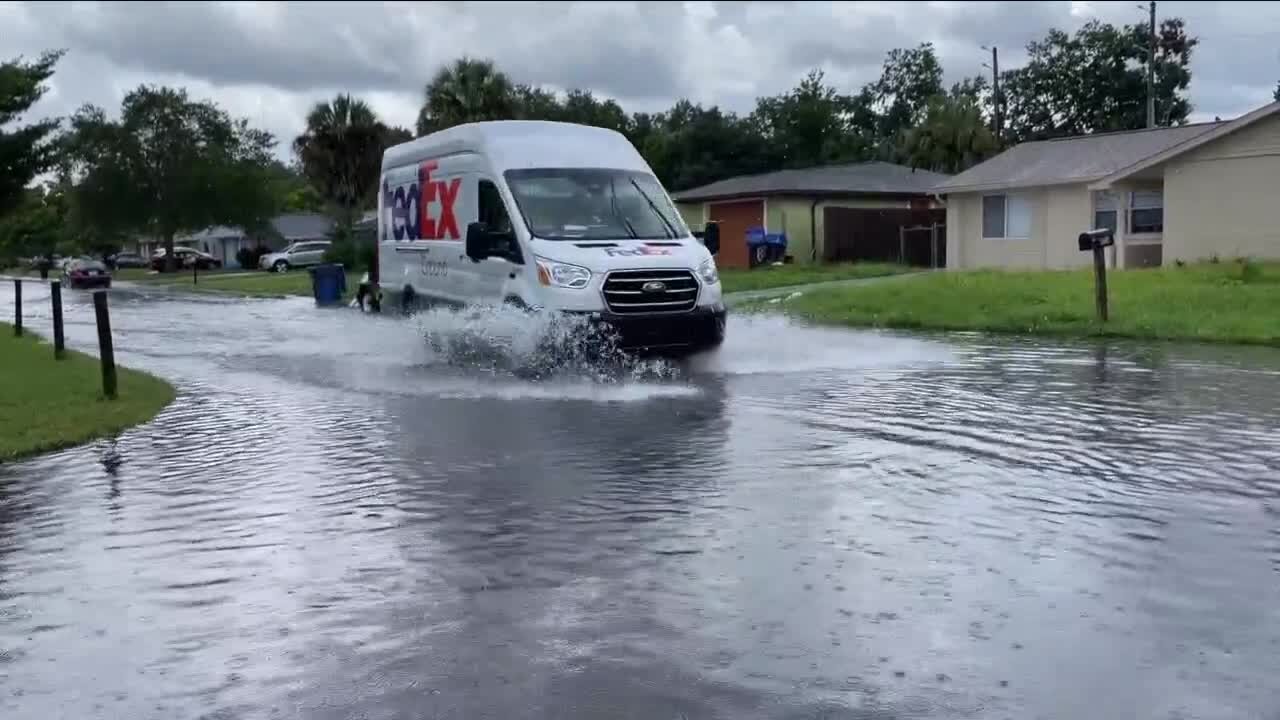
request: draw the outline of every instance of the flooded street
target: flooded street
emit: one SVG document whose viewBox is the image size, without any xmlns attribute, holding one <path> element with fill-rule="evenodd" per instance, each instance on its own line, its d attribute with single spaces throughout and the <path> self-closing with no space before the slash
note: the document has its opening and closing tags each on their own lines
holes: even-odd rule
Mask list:
<svg viewBox="0 0 1280 720">
<path fill-rule="evenodd" d="M 679 367 L 643 367 L 607 378 L 580 371 L 540 382 L 440 361 L 420 332 L 467 320 L 434 315 L 417 321 L 314 308 L 308 299 L 246 301 L 117 290 L 110 296 L 118 362 L 166 377 L 180 397 L 153 422 L 114 439 L 0 468 L 0 717 L 13 720 L 68 718 L 798 718 L 1152 718 L 1274 718 L 1280 702 L 1280 358 L 1277 350 L 890 334 L 802 328 L 776 317 L 733 317 L 722 351 Z M 95 351 L 89 295 L 68 292 L 68 344 Z M 28 287 L 28 326 L 48 335 L 46 290 Z"/>
</svg>

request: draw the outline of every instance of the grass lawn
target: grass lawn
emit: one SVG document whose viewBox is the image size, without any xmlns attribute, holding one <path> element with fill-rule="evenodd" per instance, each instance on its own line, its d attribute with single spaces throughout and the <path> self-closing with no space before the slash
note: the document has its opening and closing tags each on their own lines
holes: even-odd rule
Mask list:
<svg viewBox="0 0 1280 720">
<path fill-rule="evenodd" d="M 101 366 L 97 358 L 69 350 L 62 361 L 54 361 L 52 345 L 26 331 L 21 339 L 14 337 L 12 325 L 0 324 L 0 402 L 0 462 L 69 446 L 112 434 L 152 418 L 174 398 L 174 388 L 164 381 L 143 372 L 117 367 L 118 397 L 111 402 L 101 397 Z"/>
<path fill-rule="evenodd" d="M 126 269 L 115 272 L 114 279 L 150 284 L 160 284 L 188 291 L 229 293 L 256 296 L 286 296 L 291 295 L 312 296 L 310 274 L 304 270 L 297 270 L 286 273 L 273 273 L 238 269 L 200 272 L 198 281 L 194 283 L 191 272 L 155 273 L 140 269 Z M 360 275 L 348 273 L 347 278 L 349 294 L 353 294 Z"/>
<path fill-rule="evenodd" d="M 1107 336 L 1280 345 L 1280 264 L 1227 262 L 1158 269 L 1109 271 L 1110 323 L 1095 321 L 1093 271 L 1017 272 L 984 271 L 932 273 L 892 283 L 812 291 L 779 305 L 787 312 L 819 322 L 867 327 L 980 331 L 1088 336 Z"/>
<path fill-rule="evenodd" d="M 913 271 L 905 266 L 880 263 L 842 263 L 831 264 L 764 266 L 749 270 L 735 269 L 723 269 L 719 272 L 724 292 L 750 291 L 828 281 L 867 278 Z"/>
</svg>

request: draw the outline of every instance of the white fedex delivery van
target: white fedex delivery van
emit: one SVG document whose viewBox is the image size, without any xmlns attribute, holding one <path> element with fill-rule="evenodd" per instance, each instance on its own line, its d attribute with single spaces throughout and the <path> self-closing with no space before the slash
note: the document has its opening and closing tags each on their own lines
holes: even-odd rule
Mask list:
<svg viewBox="0 0 1280 720">
<path fill-rule="evenodd" d="M 626 138 L 612 130 L 566 123 L 535 121 L 495 121 L 458 126 L 386 149 L 382 162 L 376 272 L 371 278 L 384 306 L 412 309 L 420 304 L 510 303 L 524 308 L 587 314 L 614 327 L 624 347 L 684 353 L 715 347 L 723 341 L 726 313 L 714 258 L 720 240 L 714 224 L 696 236 L 690 232 L 651 169 Z"/>
</svg>

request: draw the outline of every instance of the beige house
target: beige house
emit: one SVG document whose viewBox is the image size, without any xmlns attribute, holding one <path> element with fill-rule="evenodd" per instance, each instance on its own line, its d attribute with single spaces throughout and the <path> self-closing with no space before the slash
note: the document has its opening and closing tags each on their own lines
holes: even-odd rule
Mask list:
<svg viewBox="0 0 1280 720">
<path fill-rule="evenodd" d="M 1273 103 L 1230 121 L 1102 134 L 1023 143 L 934 187 L 947 201 L 947 256 L 949 268 L 1008 267 L 1053 269 L 1087 265 L 1091 256 L 1078 250 L 1077 235 L 1088 228 L 1109 227 L 1116 231 L 1116 243 L 1108 258 L 1115 267 L 1158 266 L 1219 256 L 1224 259 L 1247 256 L 1280 260 L 1280 224 L 1272 212 L 1280 201 L 1280 103 Z"/>
</svg>

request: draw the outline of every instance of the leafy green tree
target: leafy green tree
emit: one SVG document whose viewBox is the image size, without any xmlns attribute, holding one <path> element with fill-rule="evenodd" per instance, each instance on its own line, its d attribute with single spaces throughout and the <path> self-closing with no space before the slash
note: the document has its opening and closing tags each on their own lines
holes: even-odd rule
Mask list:
<svg viewBox="0 0 1280 720">
<path fill-rule="evenodd" d="M 50 119 L 10 129 L 5 128 L 20 119 L 47 91 L 45 83 L 53 74 L 55 65 L 64 53 L 56 51 L 44 53 L 37 61 L 25 62 L 20 58 L 0 63 L 0 215 L 26 201 L 24 188 L 36 177 L 50 168 L 56 158 L 52 138 L 59 125 L 59 120 Z"/>
<path fill-rule="evenodd" d="M 554 92 L 524 84 L 514 86 L 513 93 L 513 117 L 517 119 L 536 120 L 561 120 L 563 115 L 563 107 Z"/>
<path fill-rule="evenodd" d="M 349 228 L 357 218 L 359 212 L 375 199 L 383 152 L 391 145 L 410 139 L 408 131 L 398 128 L 390 128 L 381 122 L 367 103 L 347 95 L 339 95 L 331 101 L 316 104 L 308 115 L 306 131 L 295 139 L 293 147 L 299 161 L 302 174 L 316 190 L 321 198 L 333 208 L 339 226 Z"/>
<path fill-rule="evenodd" d="M 1027 46 L 1028 61 L 1021 67 L 1002 73 L 1002 92 L 1006 106 L 1007 139 L 1015 142 L 1097 132 L 1146 128 L 1146 65 L 1149 43 L 1147 24 L 1117 26 L 1095 20 L 1081 27 L 1073 36 L 1057 28 Z M 1181 18 L 1166 19 L 1158 29 L 1155 65 L 1156 115 L 1158 125 L 1183 124 L 1192 109 L 1186 94 L 1191 79 L 1190 60 L 1198 39 L 1188 36 Z"/>
<path fill-rule="evenodd" d="M 655 115 L 651 121 L 653 127 L 639 149 L 660 180 L 670 189 L 682 190 L 736 175 L 762 172 L 775 166 L 772 150 L 750 120 L 722 111 L 717 107 L 706 108 L 681 99 L 668 112 Z"/>
<path fill-rule="evenodd" d="M 868 152 L 868 141 L 852 127 L 858 100 L 838 92 L 836 88 L 825 83 L 823 71 L 813 70 L 792 91 L 772 97 L 759 99 L 750 119 L 755 128 L 769 145 L 782 166 L 792 168 L 810 167 L 832 162 L 862 159 Z"/>
<path fill-rule="evenodd" d="M 17 201 L 11 204 L 9 212 L 0 218 L 0 267 L 16 265 L 19 258 L 48 258 L 57 252 L 65 250 L 63 227 L 65 213 L 62 198 L 54 197 L 43 188 L 25 188 Z"/>
<path fill-rule="evenodd" d="M 955 92 L 951 95 L 935 95 L 926 106 L 924 122 L 904 132 L 899 150 L 899 156 L 912 167 L 952 174 L 958 173 L 983 160 L 996 150 L 996 141 L 984 118 L 979 101 L 968 92 Z"/>
<path fill-rule="evenodd" d="M 109 120 L 102 109 L 86 105 L 74 115 L 65 145 L 69 171 L 77 178 L 72 201 L 83 224 L 118 232 L 149 233 L 164 239 L 169 269 L 173 270 L 173 239 L 180 232 L 197 231 L 216 224 L 237 225 L 250 232 L 264 227 L 278 208 L 278 199 L 271 191 L 269 167 L 274 140 L 269 133 L 251 128 L 246 120 L 232 118 L 212 102 L 190 100 L 185 90 L 143 85 L 124 96 L 119 120 Z"/>
<path fill-rule="evenodd" d="M 498 70 L 493 61 L 463 57 L 438 71 L 424 89 L 424 103 L 418 115 L 417 134 L 421 136 L 456 125 L 480 121 L 510 119 L 515 117 L 516 105 L 514 87 L 506 74 Z"/>
<path fill-rule="evenodd" d="M 575 89 L 568 92 L 558 119 L 562 121 L 611 129 L 621 133 L 627 132 L 630 120 L 624 110 L 612 99 L 600 101 L 588 90 Z"/>
<path fill-rule="evenodd" d="M 924 43 L 914 48 L 891 49 L 884 61 L 880 78 L 866 88 L 869 96 L 873 99 L 873 107 L 878 116 L 877 128 L 879 140 L 891 147 L 907 129 L 917 126 L 924 118 L 930 99 L 944 92 L 942 68 L 932 43 Z"/>
</svg>

